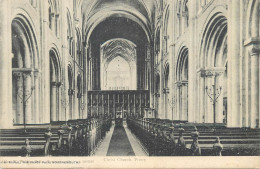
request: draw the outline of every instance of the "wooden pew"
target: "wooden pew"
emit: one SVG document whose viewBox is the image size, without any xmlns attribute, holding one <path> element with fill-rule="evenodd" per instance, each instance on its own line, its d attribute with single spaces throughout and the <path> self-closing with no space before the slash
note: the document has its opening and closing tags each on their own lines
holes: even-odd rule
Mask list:
<svg viewBox="0 0 260 169">
<path fill-rule="evenodd" d="M 184 128 L 183 137 L 186 143 L 187 152 L 189 150 L 193 141 L 192 136 L 192 128 L 196 125 L 199 133 L 198 142 L 201 148 L 201 155 L 214 155 L 213 146 L 216 142 L 216 138 L 218 137 L 223 147 L 222 155 L 260 155 L 260 130 L 258 129 L 231 128 L 227 128 L 222 124 L 214 125 L 210 124 L 194 124 L 185 123 L 179 124 L 170 122 L 176 127 L 173 133 L 175 137 L 175 143 L 176 145 L 179 133 L 178 128 Z M 162 120 L 158 120 L 150 119 L 145 122 L 140 123 L 140 119 L 132 119 L 127 119 L 127 123 L 130 129 L 140 140 L 147 149 L 148 149 L 149 155 L 162 155 L 173 154 L 175 153 L 163 152 L 161 151 L 167 151 L 166 147 L 170 144 L 167 138 L 169 135 L 169 125 Z M 162 138 L 162 128 L 165 128 L 164 137 L 166 138 Z M 188 156 L 192 154 L 187 153 Z"/>
</svg>

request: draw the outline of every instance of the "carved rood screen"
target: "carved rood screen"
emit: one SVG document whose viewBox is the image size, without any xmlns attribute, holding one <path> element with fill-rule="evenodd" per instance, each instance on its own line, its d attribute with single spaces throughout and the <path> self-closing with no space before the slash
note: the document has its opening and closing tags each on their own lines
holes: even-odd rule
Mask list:
<svg viewBox="0 0 260 169">
<path fill-rule="evenodd" d="M 150 103 L 150 99 L 149 92 L 148 90 L 121 90 L 119 91 L 89 91 L 88 94 L 88 116 L 100 116 L 109 115 L 114 117 L 114 116 L 116 112 L 120 112 L 123 114 L 123 118 L 126 118 L 126 116 L 131 116 L 140 117 L 144 116 L 144 109 L 149 107 Z"/>
</svg>

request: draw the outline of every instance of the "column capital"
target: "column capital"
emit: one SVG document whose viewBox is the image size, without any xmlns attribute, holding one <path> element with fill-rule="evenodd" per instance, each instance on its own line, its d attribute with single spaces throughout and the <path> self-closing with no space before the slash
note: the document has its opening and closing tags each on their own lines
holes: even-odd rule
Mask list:
<svg viewBox="0 0 260 169">
<path fill-rule="evenodd" d="M 150 62 L 151 61 L 150 58 L 146 58 L 145 61 L 146 62 Z"/>
<path fill-rule="evenodd" d="M 73 89 L 68 89 L 68 95 L 74 95 L 75 90 Z"/>
<path fill-rule="evenodd" d="M 32 74 L 30 73 L 32 72 L 23 72 L 23 76 L 26 80 L 29 76 L 30 78 Z"/>
<path fill-rule="evenodd" d="M 59 87 L 62 85 L 62 82 L 56 82 L 56 86 Z"/>
<path fill-rule="evenodd" d="M 226 69 L 225 67 L 213 67 L 211 68 L 202 68 L 197 71 L 199 74 L 200 72 L 200 76 L 204 78 L 208 78 L 208 77 L 210 78 L 216 76 L 218 76 L 224 73 Z"/>
<path fill-rule="evenodd" d="M 83 96 L 82 93 L 77 93 L 77 98 L 81 98 Z"/>
<path fill-rule="evenodd" d="M 89 46 L 87 42 L 82 42 L 84 48 L 88 48 Z"/>
<path fill-rule="evenodd" d="M 165 56 L 163 57 L 167 57 L 169 53 L 167 52 L 166 51 L 163 55 Z"/>
<path fill-rule="evenodd" d="M 170 89 L 167 87 L 165 88 L 163 88 L 163 93 L 165 94 L 169 94 Z"/>
<path fill-rule="evenodd" d="M 52 87 L 56 87 L 57 86 L 57 82 L 50 82 L 50 83 Z"/>
<path fill-rule="evenodd" d="M 175 84 L 178 86 L 176 87 L 181 87 L 182 86 L 182 82 L 181 81 L 177 81 Z"/>
<path fill-rule="evenodd" d="M 156 97 L 160 97 L 160 94 L 158 93 L 154 93 L 155 98 Z"/>
<path fill-rule="evenodd" d="M 23 73 L 21 72 L 13 72 L 14 77 L 18 79 L 22 77 Z"/>
<path fill-rule="evenodd" d="M 164 35 L 164 39 L 167 40 L 169 39 L 169 35 L 165 34 L 167 35 Z"/>
<path fill-rule="evenodd" d="M 250 56 L 256 55 L 260 53 L 260 38 L 258 37 L 250 37 L 250 38 L 244 41 L 244 47 L 245 45 L 248 49 Z"/>
</svg>

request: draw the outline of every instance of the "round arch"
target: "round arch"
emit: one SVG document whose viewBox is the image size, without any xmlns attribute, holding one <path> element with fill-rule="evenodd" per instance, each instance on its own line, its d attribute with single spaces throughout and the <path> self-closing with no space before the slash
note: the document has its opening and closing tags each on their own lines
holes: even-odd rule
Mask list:
<svg viewBox="0 0 260 169">
<path fill-rule="evenodd" d="M 137 12 L 133 11 L 130 12 L 129 9 L 124 9 L 120 10 L 116 7 L 110 7 L 98 12 L 87 21 L 87 23 L 84 23 L 85 42 L 88 43 L 91 35 L 94 30 L 98 24 L 104 21 L 108 18 L 113 17 L 123 17 L 131 20 L 139 24 L 144 31 L 146 35 L 148 42 L 148 44 L 151 40 L 151 36 L 150 38 L 151 33 L 151 29 L 149 27 L 150 24 L 149 23 L 145 17 L 141 14 Z M 106 15 L 103 14 L 106 13 Z"/>
<path fill-rule="evenodd" d="M 202 110 L 203 114 L 202 115 L 202 121 L 208 122 L 210 123 L 214 122 L 219 123 L 227 123 L 227 80 L 228 76 L 227 75 L 227 64 L 226 66 L 227 60 L 227 30 L 228 24 L 227 19 L 225 13 L 218 11 L 212 10 L 216 13 L 210 14 L 211 17 L 207 19 L 207 23 L 203 32 L 202 37 L 200 53 L 200 63 L 201 67 L 205 68 L 206 75 L 205 80 L 203 84 L 200 88 L 205 90 L 206 86 L 208 88 L 206 92 L 211 92 L 209 91 L 215 90 L 216 93 L 220 92 L 221 87 L 221 92 L 217 102 L 216 102 L 215 106 L 212 106 L 211 100 L 207 95 L 207 93 L 201 94 L 202 99 L 198 99 L 202 102 L 201 105 L 207 105 L 205 109 L 206 110 Z M 202 93 L 206 91 L 201 91 Z"/>
<path fill-rule="evenodd" d="M 55 121 L 59 120 L 60 110 L 60 99 L 58 98 L 62 97 L 60 95 L 61 77 L 61 69 L 58 52 L 57 49 L 53 48 L 52 47 L 49 51 L 50 67 L 50 121 Z"/>
<path fill-rule="evenodd" d="M 176 99 L 177 101 L 176 105 L 178 115 L 177 113 L 176 117 L 180 120 L 188 120 L 188 60 L 189 56 L 188 49 L 186 46 L 182 46 L 178 54 L 178 57 L 176 69 L 177 90 L 176 95 L 177 95 Z"/>
<path fill-rule="evenodd" d="M 37 93 L 39 89 L 39 84 L 37 79 L 38 71 L 38 51 L 36 41 L 35 34 L 29 20 L 25 16 L 21 14 L 17 14 L 12 21 L 11 25 L 12 39 L 12 52 L 14 56 L 12 59 L 12 99 L 13 115 L 13 119 L 15 124 L 28 124 L 37 123 L 40 121 L 39 114 L 39 96 L 35 94 L 34 89 Z M 23 104 L 22 100 L 24 100 L 29 93 L 32 93 L 31 97 L 28 99 L 27 104 Z"/>
</svg>

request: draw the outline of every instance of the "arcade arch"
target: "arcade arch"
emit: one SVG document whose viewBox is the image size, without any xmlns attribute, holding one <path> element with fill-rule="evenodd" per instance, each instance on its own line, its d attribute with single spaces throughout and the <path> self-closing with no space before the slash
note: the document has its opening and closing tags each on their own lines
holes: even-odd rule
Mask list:
<svg viewBox="0 0 260 169">
<path fill-rule="evenodd" d="M 17 15 L 12 21 L 11 25 L 12 39 L 12 51 L 13 55 L 12 62 L 12 97 L 13 119 L 13 124 L 28 124 L 37 123 L 40 121 L 39 116 L 39 97 L 38 92 L 39 88 L 38 79 L 38 54 L 36 41 L 35 37 L 34 32 L 29 22 L 25 17 L 21 15 Z"/>
</svg>

